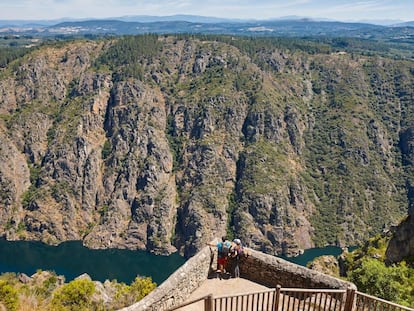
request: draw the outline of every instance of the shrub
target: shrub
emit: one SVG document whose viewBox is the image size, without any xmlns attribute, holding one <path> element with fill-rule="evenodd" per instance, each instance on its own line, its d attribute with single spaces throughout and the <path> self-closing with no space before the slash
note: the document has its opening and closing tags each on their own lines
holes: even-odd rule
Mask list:
<svg viewBox="0 0 414 311">
<path fill-rule="evenodd" d="M 135 301 L 139 301 L 140 300 L 150 293 L 150 292 L 156 288 L 156 283 L 152 281 L 151 277 L 142 278 L 140 277 L 136 277 L 134 281 L 131 285 L 131 293 L 135 299 Z"/>
<path fill-rule="evenodd" d="M 9 284 L 4 280 L 0 280 L 0 302 L 6 307 L 8 311 L 12 311 L 17 310 L 18 304 L 18 293 L 17 291 L 13 286 Z"/>
<path fill-rule="evenodd" d="M 101 154 L 102 158 L 102 159 L 106 159 L 110 155 L 112 147 L 111 148 L 111 144 L 110 141 L 106 140 L 103 146 Z"/>
<path fill-rule="evenodd" d="M 90 310 L 92 303 L 92 296 L 95 290 L 95 286 L 93 282 L 89 280 L 83 279 L 77 279 L 79 280 L 74 280 L 56 290 L 54 294 L 51 302 L 53 310 L 60 311 L 83 311 Z"/>
<path fill-rule="evenodd" d="M 151 277 L 141 278 L 143 277 L 136 277 L 134 281 L 131 285 L 127 285 L 124 283 L 115 283 L 114 287 L 116 288 L 116 292 L 114 296 L 114 300 L 111 307 L 115 309 L 119 309 L 123 307 L 131 305 L 140 300 L 150 293 L 154 289 L 156 288 L 156 283 L 153 282 Z"/>
</svg>

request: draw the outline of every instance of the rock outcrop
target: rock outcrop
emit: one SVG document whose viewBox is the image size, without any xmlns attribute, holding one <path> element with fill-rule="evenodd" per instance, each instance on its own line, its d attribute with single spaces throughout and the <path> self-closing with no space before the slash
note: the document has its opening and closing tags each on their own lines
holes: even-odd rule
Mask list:
<svg viewBox="0 0 414 311">
<path fill-rule="evenodd" d="M 318 271 L 319 272 L 336 277 L 340 277 L 340 269 L 339 265 L 338 260 L 335 256 L 320 256 L 311 261 L 307 266 L 309 269 Z"/>
<path fill-rule="evenodd" d="M 363 55 L 319 52 L 263 41 L 193 38 L 148 35 L 103 41 L 76 41 L 42 47 L 15 61 L 2 71 L 0 81 L 0 234 L 7 239 L 32 239 L 54 244 L 68 240 L 81 240 L 91 248 L 115 248 L 145 249 L 162 255 L 177 251 L 192 256 L 214 237 L 229 233 L 242 239 L 246 245 L 266 253 L 292 255 L 310 247 L 328 245 L 354 245 L 368 236 L 396 223 L 405 215 L 412 196 L 411 149 L 409 124 L 413 118 L 413 63 Z M 404 166 L 399 162 L 404 154 Z"/>
<path fill-rule="evenodd" d="M 398 227 L 394 228 L 394 232 L 390 241 L 389 241 L 385 256 L 385 261 L 390 264 L 393 263 L 398 263 L 403 260 L 407 260 L 413 258 L 414 254 L 414 222 L 412 214 L 404 220 Z"/>
</svg>

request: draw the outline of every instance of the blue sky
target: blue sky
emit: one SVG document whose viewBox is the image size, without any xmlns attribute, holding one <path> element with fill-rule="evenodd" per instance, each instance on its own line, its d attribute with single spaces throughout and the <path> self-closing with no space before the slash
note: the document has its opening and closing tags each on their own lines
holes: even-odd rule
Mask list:
<svg viewBox="0 0 414 311">
<path fill-rule="evenodd" d="M 151 15 L 160 16 L 180 14 L 185 14 L 220 17 L 239 18 L 267 19 L 293 15 L 310 17 L 327 18 L 338 20 L 354 21 L 359 20 L 391 20 L 414 21 L 414 0 L 286 0 L 160 0 L 156 1 L 140 0 L 0 0 L 0 19 L 12 20 L 17 19 L 55 19 L 64 17 L 81 18 L 99 18 L 132 15 Z"/>
</svg>

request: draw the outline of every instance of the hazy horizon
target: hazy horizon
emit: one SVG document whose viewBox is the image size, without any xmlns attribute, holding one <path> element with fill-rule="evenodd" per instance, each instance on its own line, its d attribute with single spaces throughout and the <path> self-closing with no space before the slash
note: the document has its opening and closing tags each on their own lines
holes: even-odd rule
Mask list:
<svg viewBox="0 0 414 311">
<path fill-rule="evenodd" d="M 154 1 L 132 0 L 108 0 L 103 3 L 98 0 L 2 0 L 0 4 L 0 20 L 53 20 L 65 18 L 70 19 L 98 19 L 128 16 L 156 16 L 191 15 L 210 17 L 236 19 L 251 19 L 262 20 L 292 16 L 305 17 L 319 19 L 328 19 L 340 21 L 381 21 L 385 22 L 390 21 L 414 21 L 414 0 L 372 0 L 366 1 L 346 0 L 293 0 L 288 2 L 276 0 L 207 0 L 200 2 L 193 0 L 166 0 Z"/>
</svg>

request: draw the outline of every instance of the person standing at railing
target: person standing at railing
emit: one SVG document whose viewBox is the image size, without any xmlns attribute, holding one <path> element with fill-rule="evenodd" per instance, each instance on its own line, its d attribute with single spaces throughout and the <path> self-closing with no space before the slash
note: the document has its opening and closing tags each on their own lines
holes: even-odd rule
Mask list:
<svg viewBox="0 0 414 311">
<path fill-rule="evenodd" d="M 235 278 L 239 278 L 240 276 L 240 271 L 239 264 L 241 256 L 244 254 L 244 250 L 242 245 L 241 240 L 236 238 L 236 239 L 233 240 L 233 244 L 231 248 L 230 257 L 232 260 L 234 275 Z"/>
<path fill-rule="evenodd" d="M 217 268 L 216 272 L 221 274 L 222 273 L 226 273 L 225 269 L 227 265 L 227 262 L 232 244 L 225 236 L 223 236 L 221 241 L 216 244 L 208 243 L 207 244 L 211 246 L 216 246 L 218 250 L 217 267 Z"/>
</svg>

